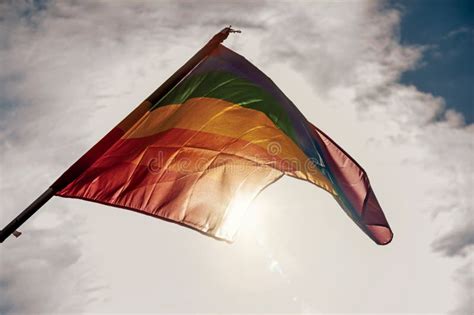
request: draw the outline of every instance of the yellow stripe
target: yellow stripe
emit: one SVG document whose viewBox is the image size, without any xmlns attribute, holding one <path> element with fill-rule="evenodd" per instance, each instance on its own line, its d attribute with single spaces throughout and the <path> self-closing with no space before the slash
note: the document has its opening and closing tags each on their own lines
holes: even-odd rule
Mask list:
<svg viewBox="0 0 474 315">
<path fill-rule="evenodd" d="M 126 133 L 122 138 L 127 139 L 146 137 L 174 128 L 186 129 L 211 133 L 247 141 L 266 149 L 270 153 L 289 163 L 297 163 L 299 170 L 286 174 L 302 179 L 307 180 L 319 186 L 333 194 L 335 194 L 331 184 L 309 160 L 302 150 L 285 134 L 262 112 L 231 103 L 221 99 L 199 97 L 190 99 L 184 103 L 167 105 L 148 112 L 132 127 Z"/>
</svg>

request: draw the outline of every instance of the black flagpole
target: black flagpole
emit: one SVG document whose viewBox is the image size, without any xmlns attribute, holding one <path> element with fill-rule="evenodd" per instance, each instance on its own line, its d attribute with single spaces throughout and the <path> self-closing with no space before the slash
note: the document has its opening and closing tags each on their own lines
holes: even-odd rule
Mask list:
<svg viewBox="0 0 474 315">
<path fill-rule="evenodd" d="M 169 78 L 150 95 L 146 100 L 154 105 L 157 102 L 171 90 L 184 77 L 197 65 L 205 58 L 222 42 L 227 38 L 230 33 L 241 32 L 237 30 L 233 30 L 230 26 L 225 28 L 218 33 L 202 48 Z M 45 204 L 51 198 L 62 188 L 55 185 L 52 185 L 32 203 L 14 219 L 0 231 L 0 244 L 12 234 L 18 237 L 21 233 L 16 230 Z M 80 173 L 84 169 L 74 169 L 75 173 Z M 62 185 L 67 185 L 68 183 L 61 182 Z M 75 178 L 73 177 L 69 180 L 71 181 Z"/>
</svg>

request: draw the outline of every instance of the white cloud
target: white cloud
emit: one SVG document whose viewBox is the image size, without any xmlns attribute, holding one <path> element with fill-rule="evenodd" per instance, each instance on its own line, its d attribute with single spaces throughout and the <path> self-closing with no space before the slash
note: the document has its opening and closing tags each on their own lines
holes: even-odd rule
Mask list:
<svg viewBox="0 0 474 315">
<path fill-rule="evenodd" d="M 464 26 L 463 26 L 449 32 L 444 38 L 444 39 L 448 39 L 454 37 L 455 37 L 461 34 L 473 34 L 474 32 L 474 30 L 471 28 Z"/>
<path fill-rule="evenodd" d="M 383 248 L 375 246 L 349 222 L 327 194 L 306 183 L 289 179 L 274 184 L 257 199 L 252 209 L 253 213 L 236 243 L 230 246 L 162 221 L 95 204 L 56 198 L 25 225 L 23 237 L 9 240 L 0 247 L 0 312 L 194 312 L 295 312 L 299 311 L 346 312 L 443 312 L 453 309 L 468 310 L 473 279 L 465 277 L 472 249 L 473 127 L 464 125 L 462 115 L 446 108 L 443 100 L 396 82 L 403 71 L 415 67 L 422 54 L 421 48 L 401 46 L 396 37 L 400 14 L 373 2 L 258 2 L 149 2 L 61 2 L 48 4 L 46 10 L 32 10 L 32 4 L 3 3 L 0 8 L 1 35 L 0 40 L 0 124 L 2 224 L 8 221 L 69 165 L 186 60 L 223 25 L 231 24 L 243 29 L 243 34 L 230 37 L 225 43 L 254 62 L 269 75 L 314 123 L 333 137 L 365 167 L 396 234 L 393 243 Z M 452 283 L 452 278 L 460 285 L 457 292 Z"/>
</svg>

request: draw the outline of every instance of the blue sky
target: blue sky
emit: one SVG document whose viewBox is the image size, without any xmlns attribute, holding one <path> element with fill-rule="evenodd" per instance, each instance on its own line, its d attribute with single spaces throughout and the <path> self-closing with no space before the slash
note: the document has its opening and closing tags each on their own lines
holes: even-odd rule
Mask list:
<svg viewBox="0 0 474 315">
<path fill-rule="evenodd" d="M 473 86 L 474 78 L 474 64 L 472 60 L 474 44 L 474 1 L 466 0 L 449 1 L 445 0 L 420 0 L 416 1 L 404 0 L 396 0 L 391 3 L 397 7 L 401 8 L 403 13 L 400 28 L 401 44 L 411 44 L 427 46 L 420 68 L 402 74 L 401 82 L 407 84 L 413 84 L 422 91 L 431 93 L 444 98 L 449 106 L 464 114 L 467 123 L 474 122 Z"/>
</svg>

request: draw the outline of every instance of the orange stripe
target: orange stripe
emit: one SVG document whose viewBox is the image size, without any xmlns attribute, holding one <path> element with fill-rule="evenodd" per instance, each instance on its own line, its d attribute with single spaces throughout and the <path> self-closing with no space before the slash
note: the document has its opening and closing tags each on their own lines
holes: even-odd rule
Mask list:
<svg viewBox="0 0 474 315">
<path fill-rule="evenodd" d="M 185 103 L 168 105 L 146 113 L 122 138 L 127 139 L 133 139 L 147 137 L 174 128 L 184 129 L 203 132 L 242 140 L 258 146 L 266 150 L 272 155 L 288 164 L 294 164 L 298 165 L 296 172 L 287 172 L 288 175 L 309 181 L 334 194 L 332 186 L 325 176 L 312 164 L 302 150 L 285 134 L 262 112 L 247 108 L 219 99 L 200 97 L 189 99 Z"/>
</svg>

